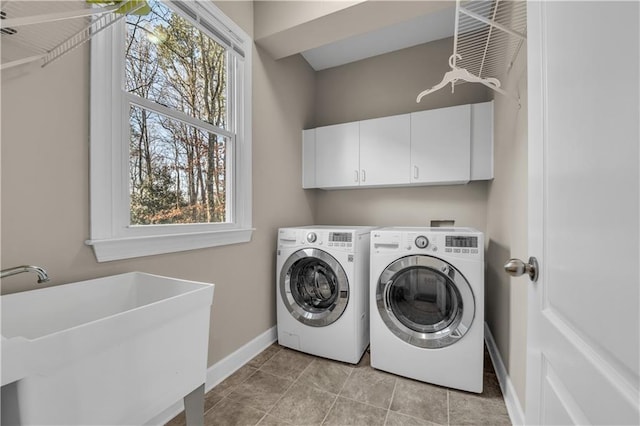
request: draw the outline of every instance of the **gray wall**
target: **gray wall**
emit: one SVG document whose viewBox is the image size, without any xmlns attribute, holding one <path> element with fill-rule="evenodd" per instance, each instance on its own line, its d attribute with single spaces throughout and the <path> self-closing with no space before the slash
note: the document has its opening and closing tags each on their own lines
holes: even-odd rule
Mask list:
<svg viewBox="0 0 640 426">
<path fill-rule="evenodd" d="M 491 330 L 523 409 L 525 400 L 527 319 L 527 296 L 528 278 L 512 278 L 504 273 L 503 265 L 510 258 L 528 259 L 527 208 L 528 169 L 527 140 L 527 94 L 526 43 L 521 49 L 512 69 L 501 84 L 510 92 L 519 94 L 522 107 L 498 93 L 495 98 L 495 134 L 494 145 L 495 179 L 488 185 L 487 236 L 488 246 L 486 254 L 487 273 L 486 278 L 486 320 Z"/>
<path fill-rule="evenodd" d="M 46 267 L 52 279 L 48 286 L 135 270 L 207 282 L 216 283 L 210 338 L 209 365 L 221 359 L 271 327 L 275 324 L 274 263 L 277 227 L 313 223 L 313 197 L 300 187 L 301 157 L 300 131 L 313 123 L 314 72 L 300 56 L 276 62 L 254 48 L 253 55 L 253 220 L 255 230 L 251 243 L 97 264 L 91 248 L 83 243 L 89 236 L 89 49 L 87 44 L 44 68 L 31 68 L 24 76 L 4 71 L 2 77 L 2 151 L 1 262 L 3 268 L 29 263 Z M 251 34 L 253 24 L 252 2 L 222 2 L 221 6 Z M 24 275 L 3 279 L 1 292 L 8 293 L 30 289 L 36 286 L 33 276 Z"/>
<path fill-rule="evenodd" d="M 448 68 L 448 59 L 452 51 L 452 37 L 413 47 L 318 72 L 316 85 L 316 125 L 319 126 L 379 117 L 462 104 L 487 101 L 490 96 L 483 85 L 465 84 L 458 86 L 453 95 L 448 87 L 427 96 L 419 104 L 415 102 L 418 93 L 440 82 Z M 372 189 L 338 190 L 330 191 L 314 190 L 317 194 L 316 220 L 323 224 L 349 224 L 427 226 L 431 220 L 455 220 L 456 225 L 471 226 L 484 231 L 486 226 L 486 212 L 487 182 L 474 182 L 467 185 Z"/>
<path fill-rule="evenodd" d="M 377 225 L 427 226 L 431 220 L 453 219 L 458 226 L 471 226 L 485 232 L 487 241 L 485 297 L 486 307 L 485 316 L 522 405 L 525 399 L 527 298 L 526 283 L 511 279 L 503 272 L 502 265 L 511 257 L 527 258 L 527 155 L 526 44 L 521 50 L 515 65 L 503 82 L 503 87 L 520 94 L 522 107 L 478 84 L 467 83 L 457 86 L 453 95 L 448 87 L 423 98 L 419 105 L 414 101 L 418 93 L 438 83 L 448 69 L 448 58 L 452 51 L 452 39 L 445 39 L 322 71 L 317 73 L 316 104 L 316 126 L 326 125 L 488 100 L 494 97 L 495 165 L 495 178 L 491 181 L 474 182 L 464 185 L 425 187 L 313 191 L 317 193 L 316 219 L 318 223 L 348 225 L 360 224 Z"/>
</svg>

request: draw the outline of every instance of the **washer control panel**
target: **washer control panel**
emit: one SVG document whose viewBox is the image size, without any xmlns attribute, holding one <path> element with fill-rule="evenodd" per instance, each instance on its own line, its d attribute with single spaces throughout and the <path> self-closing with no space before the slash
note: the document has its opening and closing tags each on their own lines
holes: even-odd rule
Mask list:
<svg viewBox="0 0 640 426">
<path fill-rule="evenodd" d="M 352 232 L 328 232 L 328 247 L 335 247 L 346 248 L 348 249 L 353 247 L 353 240 L 354 236 Z"/>
<path fill-rule="evenodd" d="M 342 243 L 340 242 L 348 243 L 352 243 L 353 241 L 353 233 L 349 232 L 330 232 L 329 235 L 329 242 L 335 242 Z"/>
<path fill-rule="evenodd" d="M 349 227 L 347 226 L 311 226 L 284 228 L 279 228 L 278 232 L 277 251 L 279 257 L 282 250 L 288 251 L 312 248 L 322 250 L 332 255 L 342 256 L 343 253 L 350 256 L 346 259 L 364 256 L 368 258 L 369 254 L 370 240 L 371 233 L 374 227 L 360 226 Z"/>
<path fill-rule="evenodd" d="M 363 239 L 365 234 L 368 238 L 368 233 L 364 234 L 349 230 L 329 229 L 325 230 L 320 228 L 309 229 L 299 228 L 280 228 L 278 236 L 278 248 L 293 247 L 313 247 L 329 249 L 347 252 L 354 252 L 357 246 Z M 366 239 L 368 245 L 369 238 Z"/>
</svg>

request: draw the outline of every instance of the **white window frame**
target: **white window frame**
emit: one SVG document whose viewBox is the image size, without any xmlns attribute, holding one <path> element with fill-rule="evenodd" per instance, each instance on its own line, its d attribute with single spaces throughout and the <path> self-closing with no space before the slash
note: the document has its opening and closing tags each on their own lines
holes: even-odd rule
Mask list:
<svg viewBox="0 0 640 426">
<path fill-rule="evenodd" d="M 229 61 L 238 58 L 234 82 L 230 87 L 242 101 L 229 106 L 236 109 L 232 115 L 235 121 L 235 138 L 228 139 L 231 149 L 229 183 L 228 189 L 231 193 L 230 218 L 228 223 L 210 223 L 130 226 L 129 163 L 129 106 L 132 99 L 123 91 L 124 67 L 125 18 L 91 38 L 90 160 L 90 206 L 91 212 L 90 239 L 85 242 L 93 247 L 98 262 L 108 261 L 247 242 L 251 240 L 252 233 L 251 138 L 251 61 L 252 43 L 250 37 L 210 1 L 191 0 L 187 2 L 163 0 L 165 4 L 173 5 L 172 9 L 230 50 Z"/>
</svg>

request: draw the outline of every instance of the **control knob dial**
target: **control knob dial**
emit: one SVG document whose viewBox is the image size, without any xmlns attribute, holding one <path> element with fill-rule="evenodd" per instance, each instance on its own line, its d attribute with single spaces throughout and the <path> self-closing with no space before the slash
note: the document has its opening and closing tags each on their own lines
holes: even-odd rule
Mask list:
<svg viewBox="0 0 640 426">
<path fill-rule="evenodd" d="M 429 241 L 427 237 L 423 236 L 418 236 L 415 240 L 415 244 L 418 248 L 422 249 L 426 248 L 429 244 Z"/>
<path fill-rule="evenodd" d="M 307 234 L 306 238 L 309 243 L 313 243 L 316 242 L 317 238 L 317 236 L 315 232 L 311 232 Z"/>
</svg>

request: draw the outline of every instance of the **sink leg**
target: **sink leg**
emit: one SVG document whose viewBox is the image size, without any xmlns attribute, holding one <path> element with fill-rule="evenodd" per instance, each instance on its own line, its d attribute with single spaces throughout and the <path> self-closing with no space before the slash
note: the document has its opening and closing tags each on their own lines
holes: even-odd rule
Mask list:
<svg viewBox="0 0 640 426">
<path fill-rule="evenodd" d="M 204 384 L 203 384 L 184 397 L 185 414 L 187 426 L 204 426 Z"/>
</svg>

